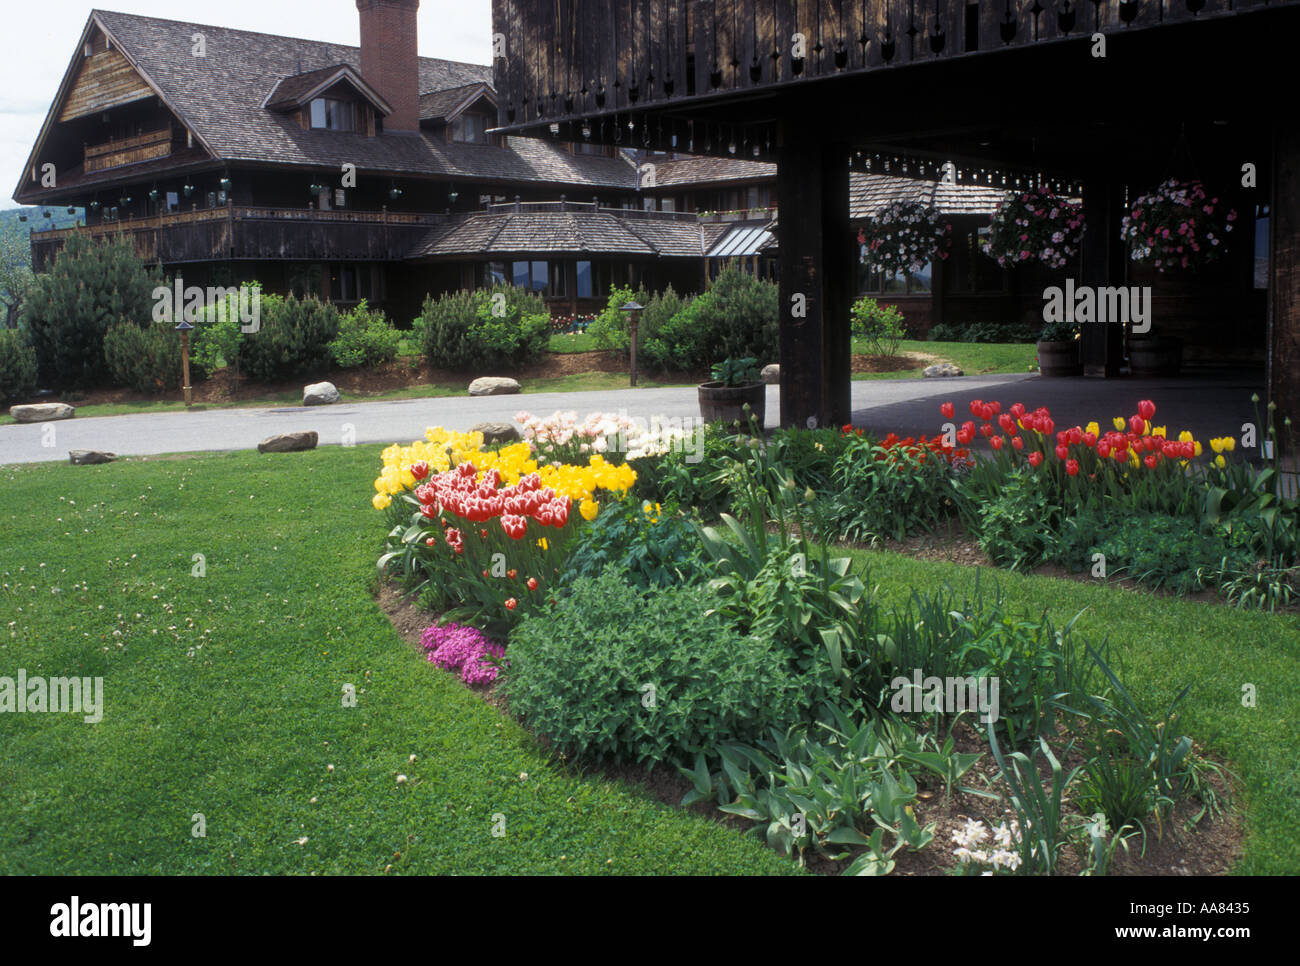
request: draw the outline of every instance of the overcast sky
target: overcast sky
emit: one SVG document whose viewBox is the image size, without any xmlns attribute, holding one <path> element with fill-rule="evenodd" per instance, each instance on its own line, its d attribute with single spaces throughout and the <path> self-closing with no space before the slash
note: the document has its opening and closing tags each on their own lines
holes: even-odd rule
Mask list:
<svg viewBox="0 0 1300 966">
<path fill-rule="evenodd" d="M 15 207 L 10 195 L 19 178 L 91 10 L 96 7 L 162 18 L 353 45 L 359 45 L 359 17 L 354 0 L 211 0 L 109 0 L 96 4 L 66 0 L 5 0 L 4 29 L 0 34 L 0 209 Z M 482 64 L 491 63 L 491 0 L 422 0 L 419 15 L 419 54 Z"/>
</svg>

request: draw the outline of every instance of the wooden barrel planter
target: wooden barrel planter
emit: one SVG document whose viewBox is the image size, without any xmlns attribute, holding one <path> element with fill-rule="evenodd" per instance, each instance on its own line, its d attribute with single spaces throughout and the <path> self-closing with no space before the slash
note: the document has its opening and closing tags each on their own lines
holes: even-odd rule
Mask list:
<svg viewBox="0 0 1300 966">
<path fill-rule="evenodd" d="M 1182 361 L 1183 341 L 1175 337 L 1151 337 L 1149 338 L 1132 338 L 1129 342 L 1129 362 L 1132 375 L 1143 377 L 1166 377 L 1179 375 Z"/>
<path fill-rule="evenodd" d="M 702 418 L 708 423 L 719 422 L 730 424 L 738 422 L 744 423 L 749 420 L 742 408 L 748 403 L 752 415 L 757 421 L 760 429 L 765 424 L 766 384 L 759 382 L 737 387 L 728 387 L 719 382 L 707 382 L 697 387 Z"/>
<path fill-rule="evenodd" d="M 1047 377 L 1081 376 L 1083 373 L 1078 340 L 1067 341 L 1037 342 L 1037 349 L 1040 375 Z"/>
</svg>

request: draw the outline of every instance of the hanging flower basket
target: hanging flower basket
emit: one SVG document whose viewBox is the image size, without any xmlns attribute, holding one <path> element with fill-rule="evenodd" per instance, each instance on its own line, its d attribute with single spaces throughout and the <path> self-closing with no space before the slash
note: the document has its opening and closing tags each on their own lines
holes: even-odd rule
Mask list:
<svg viewBox="0 0 1300 966">
<path fill-rule="evenodd" d="M 1171 179 L 1161 184 L 1155 191 L 1137 198 L 1122 222 L 1121 237 L 1128 245 L 1131 259 L 1136 262 L 1151 265 L 1160 272 L 1200 267 L 1222 256 L 1227 233 L 1231 232 L 1238 213 L 1220 204 L 1220 198 L 1209 196 L 1200 182 Z"/>
<path fill-rule="evenodd" d="M 1083 207 L 1042 188 L 1033 188 L 1026 192 L 1009 195 L 994 214 L 989 234 L 981 246 L 983 252 L 996 260 L 1001 267 L 1035 260 L 1052 269 L 1064 269 L 1078 254 L 1084 227 Z"/>
<path fill-rule="evenodd" d="M 887 274 L 901 274 L 908 276 L 918 273 L 935 259 L 946 260 L 951 246 L 951 226 L 934 208 L 917 201 L 898 201 L 886 205 L 867 224 L 859 234 L 859 241 L 863 248 L 862 261 Z"/>
</svg>

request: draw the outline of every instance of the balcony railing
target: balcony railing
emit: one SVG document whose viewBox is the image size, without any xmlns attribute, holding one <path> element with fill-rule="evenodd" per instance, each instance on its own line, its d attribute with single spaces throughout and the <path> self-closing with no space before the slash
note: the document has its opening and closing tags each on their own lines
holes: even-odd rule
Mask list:
<svg viewBox="0 0 1300 966">
<path fill-rule="evenodd" d="M 118 236 L 129 238 L 139 256 L 147 262 L 177 263 L 237 259 L 308 260 L 336 259 L 389 260 L 401 257 L 426 227 L 448 220 L 448 215 L 389 211 L 323 211 L 312 209 L 232 205 L 105 222 L 86 227 L 31 232 L 33 267 L 42 272 L 73 232 L 83 232 L 94 238 Z"/>
<path fill-rule="evenodd" d="M 165 157 L 171 153 L 172 129 L 168 127 L 125 138 L 84 146 L 84 172 L 89 173 Z"/>
</svg>

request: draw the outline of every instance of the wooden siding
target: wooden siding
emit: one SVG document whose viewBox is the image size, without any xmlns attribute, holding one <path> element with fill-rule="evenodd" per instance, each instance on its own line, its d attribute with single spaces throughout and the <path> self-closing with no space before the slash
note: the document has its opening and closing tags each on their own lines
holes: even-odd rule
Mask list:
<svg viewBox="0 0 1300 966">
<path fill-rule="evenodd" d="M 67 121 L 154 96 L 154 92 L 131 66 L 121 52 L 109 49 L 83 58 L 58 120 Z"/>
</svg>

